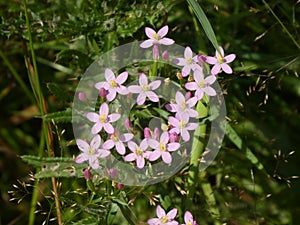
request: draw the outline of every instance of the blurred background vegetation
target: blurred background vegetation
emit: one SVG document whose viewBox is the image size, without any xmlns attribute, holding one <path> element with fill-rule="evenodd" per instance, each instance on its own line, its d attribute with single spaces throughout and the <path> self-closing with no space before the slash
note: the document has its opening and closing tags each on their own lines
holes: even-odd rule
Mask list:
<svg viewBox="0 0 300 225">
<path fill-rule="evenodd" d="M 219 81 L 224 91 L 227 107 L 228 121 L 241 137 L 245 146 L 249 147 L 263 165 L 265 170 L 260 170 L 250 162 L 244 151 L 237 148 L 229 138 L 225 138 L 222 148 L 213 164 L 207 170 L 203 180 L 209 182 L 212 186 L 220 216 L 219 221 L 226 224 L 300 224 L 300 190 L 300 182 L 296 177 L 300 171 L 299 143 L 300 125 L 300 81 L 298 76 L 300 65 L 300 1 L 260 0 L 206 0 L 199 1 L 213 27 L 219 43 L 224 46 L 227 53 L 234 53 L 238 56 L 232 66 L 235 72 L 231 75 L 221 75 Z M 81 75 L 98 56 L 112 48 L 132 41 L 145 39 L 144 27 L 149 26 L 157 29 L 167 23 L 171 29 L 168 36 L 183 46 L 191 46 L 194 51 L 200 51 L 214 56 L 214 50 L 188 4 L 182 0 L 149 1 L 105 0 L 55 0 L 41 1 L 29 0 L 27 5 L 41 86 L 49 113 L 65 110 L 71 106 L 76 87 Z M 34 183 L 32 175 L 36 170 L 23 162 L 19 157 L 26 154 L 39 155 L 38 150 L 41 145 L 41 121 L 30 85 L 27 72 L 30 68 L 28 48 L 28 30 L 26 26 L 23 1 L 15 0 L 1 0 L 0 5 L 0 108 L 0 224 L 28 224 L 28 216 Z M 215 217 L 199 185 L 193 206 L 184 206 L 184 184 L 187 177 L 185 169 L 179 175 L 163 183 L 141 189 L 125 187 L 125 191 L 130 191 L 131 200 L 135 203 L 131 207 L 141 222 L 154 216 L 155 207 L 149 204 L 149 199 L 160 199 L 161 203 L 166 209 L 175 207 L 192 210 L 200 224 L 214 224 Z M 55 224 L 55 213 L 50 180 L 46 179 L 39 181 L 38 205 L 35 224 Z M 70 123 L 51 123 L 56 156 L 72 156 L 78 154 L 73 141 L 72 127 Z M 86 195 L 85 180 L 59 179 L 59 191 L 63 197 L 74 199 L 74 195 Z M 76 209 L 71 210 L 71 202 L 66 201 L 63 206 L 64 219 L 68 225 L 89 213 Z M 121 216 L 117 214 L 116 224 L 124 224 Z M 85 192 L 78 193 L 79 188 Z"/>
</svg>

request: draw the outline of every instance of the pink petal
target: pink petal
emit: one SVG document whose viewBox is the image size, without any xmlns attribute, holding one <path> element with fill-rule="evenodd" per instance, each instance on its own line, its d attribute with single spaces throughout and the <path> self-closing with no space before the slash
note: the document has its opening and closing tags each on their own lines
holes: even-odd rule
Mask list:
<svg viewBox="0 0 300 225">
<path fill-rule="evenodd" d="M 158 218 L 162 218 L 162 217 L 166 216 L 165 210 L 159 205 L 158 205 L 156 209 L 156 213 L 158 217 Z"/>
<path fill-rule="evenodd" d="M 116 113 L 115 113 L 108 115 L 108 121 L 110 122 L 114 122 L 120 119 L 121 115 Z"/>
<path fill-rule="evenodd" d="M 105 149 L 111 149 L 115 146 L 115 142 L 112 140 L 110 139 L 106 141 L 102 144 L 102 148 Z"/>
<path fill-rule="evenodd" d="M 107 93 L 106 99 L 110 102 L 114 100 L 116 96 L 116 90 L 114 89 L 110 89 L 108 95 Z"/>
<path fill-rule="evenodd" d="M 183 141 L 185 141 L 186 142 L 190 140 L 190 136 L 189 132 L 185 129 L 183 129 L 181 130 L 181 134 Z"/>
<path fill-rule="evenodd" d="M 193 91 L 198 89 L 198 84 L 195 82 L 189 82 L 185 84 L 185 88 L 189 90 Z"/>
<path fill-rule="evenodd" d="M 128 76 L 128 72 L 124 71 L 126 72 L 123 72 L 120 74 L 119 75 L 116 79 L 116 83 L 121 84 L 122 84 L 127 80 Z"/>
<path fill-rule="evenodd" d="M 145 151 L 148 147 L 148 140 L 147 139 L 143 139 L 140 144 L 140 146 L 141 150 Z"/>
<path fill-rule="evenodd" d="M 181 66 L 185 66 L 186 64 L 186 59 L 182 58 L 177 58 L 175 59 L 176 63 L 174 64 Z"/>
<path fill-rule="evenodd" d="M 102 106 L 101 104 L 99 111 L 99 115 L 102 115 L 103 114 L 107 116 L 109 111 L 109 109 L 108 104 L 104 102 L 103 104 L 102 102 Z"/>
<path fill-rule="evenodd" d="M 122 85 L 121 84 L 118 88 L 117 86 L 117 92 L 122 95 L 127 95 L 129 92 L 127 88 L 128 87 L 126 87 Z"/>
<path fill-rule="evenodd" d="M 101 130 L 103 126 L 101 123 L 97 123 L 92 127 L 91 132 L 93 134 L 97 134 L 100 130 L 101 132 Z"/>
<path fill-rule="evenodd" d="M 151 47 L 154 43 L 155 42 L 151 39 L 143 41 L 140 45 L 141 48 L 147 48 Z"/>
<path fill-rule="evenodd" d="M 209 64 L 213 64 L 211 65 L 217 64 L 218 61 L 217 58 L 209 56 L 206 57 L 206 62 Z"/>
<path fill-rule="evenodd" d="M 143 72 L 141 75 L 140 73 L 139 79 L 139 83 L 140 85 L 147 84 L 148 84 L 148 80 L 145 74 Z"/>
<path fill-rule="evenodd" d="M 91 141 L 90 145 L 92 148 L 96 150 L 97 149 L 98 149 L 101 143 L 101 139 L 100 135 L 96 135 Z"/>
<path fill-rule="evenodd" d="M 156 89 L 161 85 L 161 81 L 159 80 L 158 80 L 151 82 L 149 85 L 149 87 L 152 89 L 150 90 L 155 90 Z"/>
<path fill-rule="evenodd" d="M 127 88 L 131 93 L 139 93 L 143 90 L 142 89 L 140 86 L 136 85 L 132 85 Z"/>
<path fill-rule="evenodd" d="M 188 47 L 190 46 L 186 47 L 184 52 L 184 56 L 187 60 L 187 58 L 192 58 L 193 57 L 193 53 L 190 47 Z"/>
<path fill-rule="evenodd" d="M 206 76 L 205 80 L 207 83 L 211 85 L 212 84 L 216 81 L 216 76 L 212 75 L 211 75 L 207 77 Z"/>
<path fill-rule="evenodd" d="M 115 76 L 112 70 L 108 68 L 106 68 L 105 71 L 105 77 L 108 82 L 111 80 L 115 80 Z"/>
<path fill-rule="evenodd" d="M 153 35 L 157 33 L 151 28 L 147 27 L 145 28 L 145 32 L 148 38 L 153 39 Z"/>
<path fill-rule="evenodd" d="M 203 73 L 201 70 L 195 70 L 194 73 L 193 78 L 194 76 L 195 81 L 198 83 L 202 82 L 204 78 Z"/>
<path fill-rule="evenodd" d="M 148 145 L 153 149 L 157 149 L 159 145 L 159 142 L 157 140 L 153 139 L 149 139 L 148 141 Z"/>
<path fill-rule="evenodd" d="M 173 127 L 175 128 L 171 128 L 169 131 L 170 133 L 174 133 L 179 134 L 180 132 L 180 131 L 178 127 Z"/>
<path fill-rule="evenodd" d="M 175 43 L 176 42 L 172 39 L 168 38 L 163 38 L 159 40 L 158 43 L 164 45 L 171 45 Z"/>
<path fill-rule="evenodd" d="M 198 126 L 198 124 L 196 123 L 189 123 L 186 125 L 186 129 L 189 130 L 195 130 Z"/>
<path fill-rule="evenodd" d="M 196 110 L 190 109 L 189 108 L 188 113 L 189 117 L 195 118 L 199 116 L 199 114 Z"/>
<path fill-rule="evenodd" d="M 77 138 L 76 143 L 78 147 L 81 151 L 86 152 L 89 150 L 90 146 L 86 141 L 79 139 L 78 140 Z"/>
<path fill-rule="evenodd" d="M 91 161 L 90 159 L 89 161 L 89 165 L 95 170 L 99 168 L 99 160 L 97 159 Z"/>
<path fill-rule="evenodd" d="M 212 75 L 215 75 L 219 73 L 221 69 L 221 65 L 217 64 L 215 64 L 212 69 L 211 72 Z"/>
<path fill-rule="evenodd" d="M 142 169 L 144 167 L 145 163 L 145 159 L 143 157 L 139 156 L 138 156 L 136 160 L 137 166 L 137 168 Z"/>
<path fill-rule="evenodd" d="M 183 94 L 179 91 L 177 91 L 175 95 L 175 99 L 177 104 L 182 104 L 180 103 L 185 102 L 185 98 Z"/>
<path fill-rule="evenodd" d="M 136 160 L 136 155 L 133 153 L 131 153 L 129 154 L 124 157 L 124 161 L 131 162 L 135 160 Z"/>
<path fill-rule="evenodd" d="M 216 92 L 212 87 L 208 86 L 204 88 L 203 89 L 203 90 L 207 95 L 212 96 L 216 96 L 217 93 Z"/>
<path fill-rule="evenodd" d="M 235 60 L 236 56 L 235 54 L 231 54 L 229 55 L 225 57 L 224 56 L 225 63 L 230 63 Z"/>
<path fill-rule="evenodd" d="M 196 96 L 198 100 L 201 100 L 202 99 L 204 95 L 204 91 L 201 89 L 197 89 L 195 93 L 195 98 Z"/>
<path fill-rule="evenodd" d="M 88 160 L 87 156 L 86 158 L 87 155 L 83 153 L 79 154 L 75 159 L 75 163 L 81 164 L 82 163 Z"/>
<path fill-rule="evenodd" d="M 99 82 L 94 85 L 96 89 L 100 90 L 100 89 L 104 87 L 104 85 L 108 82 Z"/>
<path fill-rule="evenodd" d="M 177 213 L 177 209 L 175 208 L 173 209 L 167 213 L 168 218 L 172 220 L 173 219 L 176 217 Z"/>
<path fill-rule="evenodd" d="M 184 220 L 187 225 L 190 221 L 193 221 L 193 218 L 192 214 L 188 211 L 186 211 L 184 215 Z"/>
<path fill-rule="evenodd" d="M 220 47 L 219 45 L 219 49 L 222 57 L 224 57 L 224 50 L 221 45 Z M 220 55 L 216 49 L 216 56 Z"/>
<path fill-rule="evenodd" d="M 142 92 L 138 95 L 137 100 L 137 105 L 141 105 L 145 102 L 146 98 L 146 94 Z"/>
<path fill-rule="evenodd" d="M 182 69 L 182 76 L 185 77 L 189 75 L 191 71 L 191 66 L 189 65 L 185 65 Z"/>
<path fill-rule="evenodd" d="M 154 161 L 158 159 L 158 157 L 159 159 L 161 155 L 161 151 L 160 150 L 156 150 L 154 151 L 149 154 L 149 159 L 148 157 L 149 161 Z"/>
<path fill-rule="evenodd" d="M 86 114 L 87 119 L 90 121 L 94 122 L 98 122 L 99 120 L 99 114 L 92 112 L 90 112 Z"/>
<path fill-rule="evenodd" d="M 232 74 L 233 71 L 232 70 L 230 66 L 225 63 L 221 64 L 221 67 L 224 72 L 228 74 Z"/>
<path fill-rule="evenodd" d="M 169 142 L 169 133 L 167 132 L 163 132 L 160 138 L 160 142 L 164 142 L 165 144 Z"/>
<path fill-rule="evenodd" d="M 129 149 L 134 152 L 138 147 L 136 143 L 132 141 L 129 141 L 128 144 Z"/>
<path fill-rule="evenodd" d="M 121 142 L 117 142 L 116 144 L 116 148 L 117 152 L 121 155 L 124 155 L 125 153 L 125 147 L 123 143 Z"/>
<path fill-rule="evenodd" d="M 152 218 L 147 221 L 148 225 L 155 225 L 160 224 L 160 219 L 156 218 Z"/>
<path fill-rule="evenodd" d="M 178 119 L 172 116 L 170 116 L 169 115 L 168 120 L 170 123 L 172 125 L 176 127 L 180 126 L 179 125 L 179 123 Z"/>
<path fill-rule="evenodd" d="M 134 136 L 134 135 L 130 133 L 126 133 L 121 135 L 120 136 L 120 140 L 123 142 L 127 142 L 131 140 Z"/>
<path fill-rule="evenodd" d="M 168 152 L 162 152 L 161 155 L 162 155 L 162 159 L 166 164 L 170 164 L 172 162 L 172 158 L 170 153 Z"/>
<path fill-rule="evenodd" d="M 99 152 L 99 156 L 100 158 L 104 158 L 108 156 L 109 154 L 110 156 L 110 151 L 103 149 L 102 148 Z"/>
<path fill-rule="evenodd" d="M 104 130 L 109 134 L 113 134 L 114 130 L 113 126 L 109 123 L 105 123 L 103 126 Z"/>
<path fill-rule="evenodd" d="M 148 91 L 145 93 L 148 98 L 153 102 L 159 102 L 159 99 L 157 95 L 152 91 Z"/>
<path fill-rule="evenodd" d="M 168 151 L 175 151 L 179 149 L 180 147 L 180 143 L 172 142 L 174 143 L 168 143 L 167 146 Z"/>
<path fill-rule="evenodd" d="M 177 108 L 177 104 L 168 104 L 165 106 L 168 111 L 172 112 L 176 112 L 178 107 Z"/>
<path fill-rule="evenodd" d="M 157 33 L 160 37 L 160 38 L 164 38 L 162 37 L 166 36 L 167 32 L 168 34 L 168 28 L 169 30 L 168 25 L 166 25 L 160 29 Z"/>
<path fill-rule="evenodd" d="M 167 223 L 169 224 L 167 225 L 179 225 L 177 221 L 172 221 Z"/>
<path fill-rule="evenodd" d="M 197 102 L 197 98 L 194 97 L 190 98 L 190 99 L 186 101 L 187 106 L 190 108 L 194 106 L 195 106 L 198 101 Z"/>
<path fill-rule="evenodd" d="M 191 65 L 191 67 L 193 71 L 198 70 L 202 72 L 200 73 L 204 73 L 202 71 L 202 67 L 201 69 L 200 65 L 196 64 L 192 64 L 194 65 Z"/>
</svg>

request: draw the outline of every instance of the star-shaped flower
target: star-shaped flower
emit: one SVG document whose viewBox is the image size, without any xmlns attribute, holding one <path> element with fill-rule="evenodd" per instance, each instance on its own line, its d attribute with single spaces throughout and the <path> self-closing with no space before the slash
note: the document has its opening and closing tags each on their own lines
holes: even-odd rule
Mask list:
<svg viewBox="0 0 300 225">
<path fill-rule="evenodd" d="M 130 153 L 124 157 L 124 160 L 128 162 L 136 161 L 136 164 L 137 168 L 142 169 L 145 165 L 145 158 L 148 158 L 149 152 L 147 151 L 148 145 L 147 140 L 145 139 L 143 139 L 140 144 L 139 146 L 134 142 L 133 141 L 129 141 L 128 144 L 128 148 L 130 149 L 132 153 Z"/>
<path fill-rule="evenodd" d="M 109 114 L 109 109 L 108 104 L 104 102 L 100 107 L 99 112 L 99 114 L 98 114 L 94 112 L 90 112 L 86 114 L 87 119 L 95 123 L 91 130 L 91 131 L 92 134 L 96 134 L 102 130 L 102 127 L 108 134 L 112 134 L 114 132 L 114 128 L 111 124 L 111 123 L 117 121 L 119 118 L 120 120 L 121 115 L 116 113 L 114 114 Z"/>
<path fill-rule="evenodd" d="M 219 45 L 220 53 L 217 51 L 216 50 L 215 57 L 207 56 L 206 58 L 206 62 L 210 64 L 214 65 L 211 71 L 212 74 L 214 75 L 218 74 L 222 69 L 225 73 L 230 74 L 233 72 L 231 68 L 228 64 L 229 63 L 231 63 L 236 57 L 236 55 L 235 54 L 231 54 L 226 56 L 224 55 L 224 51 L 222 47 L 220 46 Z"/>
<path fill-rule="evenodd" d="M 86 161 L 88 161 L 90 166 L 94 169 L 98 169 L 99 167 L 99 158 L 104 158 L 110 155 L 110 151 L 109 151 L 105 149 L 101 149 L 99 148 L 101 144 L 101 139 L 100 135 L 95 135 L 97 136 L 94 136 L 90 143 L 90 144 L 85 141 L 81 139 L 77 139 L 76 141 L 78 148 L 83 152 L 75 158 L 75 162 L 80 164 Z"/>
<path fill-rule="evenodd" d="M 178 225 L 179 223 L 173 219 L 176 217 L 177 213 L 178 210 L 175 208 L 171 210 L 166 214 L 165 210 L 159 205 L 158 205 L 156 209 L 157 218 L 152 218 L 147 221 L 148 225 Z"/>
<path fill-rule="evenodd" d="M 216 76 L 212 75 L 208 76 L 205 78 L 204 77 L 202 71 L 197 70 L 195 71 L 194 72 L 194 82 L 189 82 L 185 84 L 185 88 L 192 91 L 195 91 L 195 98 L 196 96 L 197 100 L 201 100 L 203 97 L 205 92 L 208 96 L 214 96 L 217 94 L 215 90 L 209 85 L 212 85 L 216 80 Z"/>
<path fill-rule="evenodd" d="M 162 81 L 158 80 L 154 81 L 149 84 L 148 85 L 148 80 L 145 74 L 141 73 L 139 77 L 139 85 L 132 85 L 128 87 L 128 90 L 132 93 L 134 93 L 139 94 L 137 98 L 137 105 L 141 105 L 146 101 L 146 97 L 147 97 L 153 102 L 158 102 L 159 100 L 159 99 L 155 92 L 152 91 L 156 89 L 160 86 L 161 82 Z"/>
<path fill-rule="evenodd" d="M 186 211 L 184 217 L 184 221 L 186 223 L 181 225 L 198 225 L 196 221 L 193 219 L 193 215 L 188 211 Z"/>
<path fill-rule="evenodd" d="M 148 140 L 148 143 L 150 147 L 154 149 L 154 151 L 149 154 L 149 161 L 154 161 L 161 157 L 162 157 L 162 159 L 166 164 L 170 164 L 172 161 L 172 157 L 170 153 L 171 152 L 178 150 L 180 146 L 180 144 L 175 142 L 173 143 L 169 143 L 169 136 L 168 132 L 163 132 L 161 136 L 159 141 L 152 139 Z"/>
<path fill-rule="evenodd" d="M 156 32 L 152 29 L 148 27 L 145 28 L 145 32 L 147 36 L 149 39 L 141 43 L 140 46 L 142 48 L 148 48 L 154 45 L 159 45 L 157 44 L 166 45 L 170 45 L 174 44 L 174 40 L 165 37 L 167 34 L 169 29 L 167 25 L 163 27 L 157 32 Z"/>
<path fill-rule="evenodd" d="M 201 65 L 197 64 L 198 60 L 198 56 L 193 56 L 193 53 L 190 47 L 187 46 L 185 49 L 184 54 L 184 58 L 177 58 L 174 60 L 175 64 L 180 65 L 178 66 L 183 66 L 182 71 L 182 76 L 185 77 L 189 75 L 192 69 L 193 70 L 197 70 L 195 69 L 202 71 Z"/>
<path fill-rule="evenodd" d="M 117 92 L 118 93 L 122 95 L 125 95 L 129 93 L 126 87 L 123 85 L 122 84 L 127 80 L 128 76 L 128 72 L 123 72 L 116 77 L 115 76 L 112 70 L 108 68 L 106 68 L 105 73 L 105 77 L 106 81 L 96 83 L 95 86 L 99 91 L 103 88 L 108 91 L 108 95 L 107 93 L 106 98 L 109 102 L 114 100 L 116 96 Z"/>
<path fill-rule="evenodd" d="M 103 148 L 107 149 L 111 149 L 114 147 L 116 147 L 117 152 L 121 155 L 124 155 L 125 153 L 125 149 L 124 142 L 127 142 L 131 140 L 134 136 L 134 135 L 130 133 L 120 134 L 120 132 L 116 129 L 114 129 L 114 133 L 110 135 L 110 139 L 104 142 L 102 146 Z"/>
</svg>

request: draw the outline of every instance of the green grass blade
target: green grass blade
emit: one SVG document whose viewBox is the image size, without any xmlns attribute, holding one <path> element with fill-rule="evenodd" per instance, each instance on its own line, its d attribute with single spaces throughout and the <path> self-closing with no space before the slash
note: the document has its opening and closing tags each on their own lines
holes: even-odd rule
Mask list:
<svg viewBox="0 0 300 225">
<path fill-rule="evenodd" d="M 211 25 L 209 21 L 204 12 L 199 4 L 196 0 L 187 0 L 187 1 L 190 5 L 195 13 L 204 31 L 210 41 L 216 50 L 219 51 L 219 47 L 215 34 Z"/>
</svg>

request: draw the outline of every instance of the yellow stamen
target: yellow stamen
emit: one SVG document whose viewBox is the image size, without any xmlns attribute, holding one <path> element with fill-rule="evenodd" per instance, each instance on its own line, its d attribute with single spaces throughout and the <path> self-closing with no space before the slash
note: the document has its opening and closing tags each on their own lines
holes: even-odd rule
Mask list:
<svg viewBox="0 0 300 225">
<path fill-rule="evenodd" d="M 161 142 L 160 144 L 160 148 L 162 151 L 166 151 L 166 147 L 164 142 Z"/>
<path fill-rule="evenodd" d="M 180 107 L 183 112 L 187 107 L 186 108 L 186 103 L 187 102 L 183 101 L 180 103 Z"/>
<path fill-rule="evenodd" d="M 198 85 L 200 88 L 204 88 L 205 86 L 205 80 L 200 80 L 202 81 L 199 81 Z"/>
<path fill-rule="evenodd" d="M 103 113 L 102 113 L 99 119 L 101 123 L 105 123 L 106 121 L 106 115 Z"/>
<path fill-rule="evenodd" d="M 192 64 L 192 62 L 193 62 L 191 57 L 190 57 L 186 58 L 187 65 L 188 64 Z"/>
<path fill-rule="evenodd" d="M 160 35 L 156 33 L 155 33 L 152 35 L 153 39 L 154 39 L 158 41 L 160 39 Z"/>
<path fill-rule="evenodd" d="M 90 155 L 94 155 L 95 154 L 95 150 L 93 148 L 89 148 L 88 153 Z"/>
<path fill-rule="evenodd" d="M 145 92 L 150 90 L 150 86 L 148 84 L 144 84 L 141 86 L 143 91 Z"/>
<path fill-rule="evenodd" d="M 135 152 L 137 154 L 135 155 L 142 156 L 142 152 L 143 153 L 141 149 L 139 148 L 141 147 L 138 147 Z"/>
<path fill-rule="evenodd" d="M 161 217 L 161 222 L 164 224 L 166 224 L 168 221 L 169 220 L 167 216 L 166 216 L 162 218 Z"/>
<path fill-rule="evenodd" d="M 186 122 L 182 120 L 180 120 L 179 123 L 181 129 L 185 127 L 186 126 Z"/>
<path fill-rule="evenodd" d="M 114 88 L 118 87 L 117 86 L 117 83 L 113 80 L 110 81 L 110 86 Z"/>
<path fill-rule="evenodd" d="M 225 62 L 224 58 L 220 55 L 218 55 L 217 59 L 219 64 L 221 64 Z"/>
<path fill-rule="evenodd" d="M 117 133 L 113 133 L 111 137 L 114 141 L 114 142 L 118 142 L 119 141 L 118 134 Z"/>
</svg>

